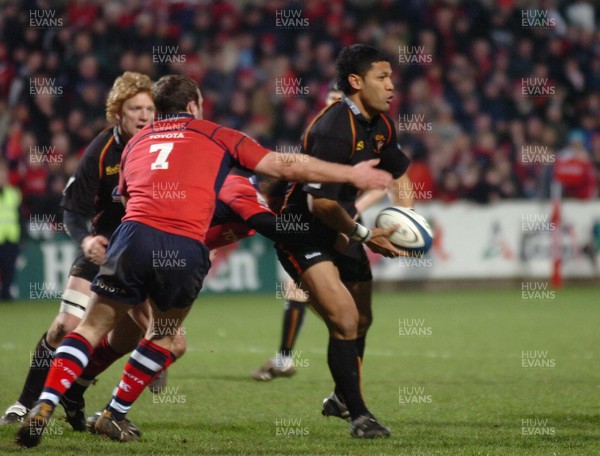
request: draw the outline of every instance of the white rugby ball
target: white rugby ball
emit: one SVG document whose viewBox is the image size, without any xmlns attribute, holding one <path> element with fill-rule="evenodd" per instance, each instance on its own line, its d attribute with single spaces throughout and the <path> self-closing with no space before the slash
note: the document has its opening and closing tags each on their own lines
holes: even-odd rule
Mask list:
<svg viewBox="0 0 600 456">
<path fill-rule="evenodd" d="M 424 217 L 416 213 L 414 210 L 402 207 L 392 206 L 384 209 L 379 212 L 375 221 L 375 225 L 380 228 L 387 228 L 395 225 L 399 225 L 398 229 L 392 233 L 389 239 L 392 244 L 404 250 L 414 254 L 424 254 L 431 248 L 433 241 L 433 231 Z"/>
</svg>

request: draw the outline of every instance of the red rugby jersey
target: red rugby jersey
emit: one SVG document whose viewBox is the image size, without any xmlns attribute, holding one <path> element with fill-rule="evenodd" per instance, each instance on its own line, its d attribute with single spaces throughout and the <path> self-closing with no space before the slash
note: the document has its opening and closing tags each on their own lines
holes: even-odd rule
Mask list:
<svg viewBox="0 0 600 456">
<path fill-rule="evenodd" d="M 210 249 L 221 247 L 254 235 L 256 231 L 248 226 L 245 222 L 256 214 L 266 213 L 275 218 L 275 214 L 270 210 L 267 203 L 247 177 L 238 175 L 229 174 L 219 192 L 217 204 L 210 227 L 206 234 L 205 243 Z"/>
<path fill-rule="evenodd" d="M 219 190 L 232 166 L 236 164 L 252 170 L 269 151 L 244 134 L 204 120 L 197 120 L 186 114 L 180 114 L 172 118 L 153 122 L 135 135 L 129 142 L 122 156 L 119 192 L 129 198 L 123 221 L 136 221 L 166 232 L 189 237 L 203 242 L 213 214 Z"/>
</svg>

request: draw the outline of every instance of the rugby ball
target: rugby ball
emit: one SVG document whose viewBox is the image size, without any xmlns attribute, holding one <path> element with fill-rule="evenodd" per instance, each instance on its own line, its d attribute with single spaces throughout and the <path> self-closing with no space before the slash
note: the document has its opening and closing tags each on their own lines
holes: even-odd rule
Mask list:
<svg viewBox="0 0 600 456">
<path fill-rule="evenodd" d="M 431 248 L 433 241 L 433 233 L 431 228 L 423 216 L 419 215 L 412 209 L 394 206 L 385 208 L 378 213 L 375 221 L 375 225 L 380 228 L 387 228 L 395 225 L 399 225 L 398 229 L 392 233 L 388 240 L 395 246 L 413 254 L 420 255 L 425 253 Z"/>
</svg>

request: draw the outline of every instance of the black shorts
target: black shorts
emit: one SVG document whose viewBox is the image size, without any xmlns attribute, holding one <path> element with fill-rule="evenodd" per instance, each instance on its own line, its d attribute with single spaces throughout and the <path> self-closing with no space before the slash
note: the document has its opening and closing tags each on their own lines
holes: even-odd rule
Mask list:
<svg viewBox="0 0 600 456">
<path fill-rule="evenodd" d="M 338 268 L 341 280 L 344 283 L 372 281 L 372 275 L 369 261 L 363 246 L 360 242 L 351 241 L 349 247 L 342 254 L 330 247 L 326 247 L 313 245 L 299 246 L 286 246 L 276 245 L 277 255 L 282 266 L 297 284 L 301 283 L 300 275 L 312 266 L 324 261 L 331 261 Z"/>
<path fill-rule="evenodd" d="M 92 282 L 94 278 L 98 273 L 99 269 L 99 265 L 97 265 L 86 259 L 81 248 L 78 249 L 77 255 L 70 269 L 69 276 L 72 276 L 84 279 L 89 282 Z"/>
<path fill-rule="evenodd" d="M 202 287 L 203 281 L 210 267 L 209 252 L 208 248 L 198 241 L 187 237 L 161 231 L 137 222 L 128 221 L 121 224 L 111 238 L 106 254 L 106 258 L 91 286 L 92 291 L 115 300 L 134 305 L 144 301 L 149 296 L 161 311 L 166 311 L 174 307 L 179 308 L 189 307 L 197 297 Z"/>
</svg>

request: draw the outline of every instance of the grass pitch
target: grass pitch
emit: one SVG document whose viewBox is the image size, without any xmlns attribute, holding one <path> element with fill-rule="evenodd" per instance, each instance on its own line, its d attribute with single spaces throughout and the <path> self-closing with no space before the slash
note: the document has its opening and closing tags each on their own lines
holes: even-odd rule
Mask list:
<svg viewBox="0 0 600 456">
<path fill-rule="evenodd" d="M 22 450 L 13 443 L 16 427 L 0 428 L 0 454 L 77 455 L 271 455 L 598 455 L 600 446 L 600 363 L 598 352 L 600 310 L 597 288 L 570 288 L 542 295 L 522 294 L 521 290 L 386 293 L 375 295 L 375 321 L 368 338 L 363 373 L 363 387 L 369 408 L 394 432 L 390 439 L 367 441 L 350 438 L 345 421 L 320 416 L 320 402 L 333 389 L 326 363 L 327 332 L 316 316 L 308 312 L 295 352 L 298 376 L 260 384 L 249 377 L 250 372 L 273 354 L 279 343 L 281 303 L 270 296 L 202 296 L 186 321 L 189 352 L 171 368 L 168 387 L 156 397 L 145 391 L 128 416 L 144 431 L 140 442 L 121 444 L 70 430 L 61 408 L 38 449 Z M 47 327 L 59 306 L 54 302 L 24 302 L 0 306 L 1 410 L 17 399 L 36 340 Z M 124 360 L 107 371 L 87 394 L 88 412 L 99 411 L 109 398 Z"/>
</svg>

